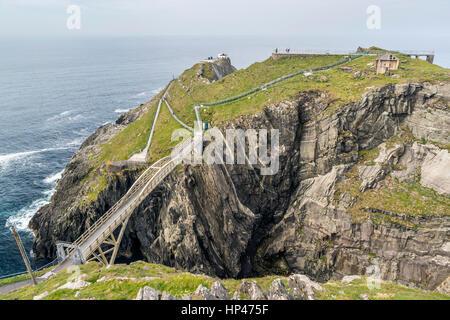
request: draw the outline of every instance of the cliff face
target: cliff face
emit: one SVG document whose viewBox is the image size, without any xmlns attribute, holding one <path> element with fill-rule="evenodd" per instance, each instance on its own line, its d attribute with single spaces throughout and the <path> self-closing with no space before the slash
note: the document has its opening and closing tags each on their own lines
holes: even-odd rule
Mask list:
<svg viewBox="0 0 450 320">
<path fill-rule="evenodd" d="M 403 85 L 389 85 L 365 94 L 360 102 L 334 110 L 332 101 L 326 92 L 315 91 L 301 92 L 296 98 L 266 107 L 263 113 L 241 118 L 225 124 L 223 128 L 274 128 L 280 130 L 280 170 L 277 175 L 262 177 L 258 169 L 242 165 L 184 166 L 170 175 L 133 213 L 121 246 L 121 256 L 143 255 L 148 261 L 164 264 L 193 272 L 200 272 L 221 277 L 238 277 L 268 273 L 304 273 L 320 281 L 352 274 L 365 274 L 374 269 L 383 279 L 394 280 L 433 290 L 450 275 L 450 231 L 449 210 L 438 206 L 417 214 L 368 204 L 366 195 L 392 186 L 392 181 L 418 184 L 437 190 L 436 196 L 448 195 L 450 188 L 447 172 L 450 159 L 447 151 L 434 145 L 418 143 L 412 137 L 448 145 L 450 85 L 407 84 Z M 76 202 L 77 191 L 71 185 L 82 178 L 84 149 L 93 148 L 120 128 L 114 126 L 101 129 L 85 143 L 69 164 L 50 205 L 41 209 L 30 224 L 36 235 L 34 250 L 38 256 L 51 256 L 55 254 L 54 240 L 72 241 L 123 195 L 138 175 L 138 170 L 126 171 L 107 182 L 108 186 L 93 204 L 85 205 Z M 380 150 L 371 163 L 362 162 L 361 151 L 376 149 Z M 357 185 L 356 190 L 344 188 L 352 183 Z"/>
</svg>

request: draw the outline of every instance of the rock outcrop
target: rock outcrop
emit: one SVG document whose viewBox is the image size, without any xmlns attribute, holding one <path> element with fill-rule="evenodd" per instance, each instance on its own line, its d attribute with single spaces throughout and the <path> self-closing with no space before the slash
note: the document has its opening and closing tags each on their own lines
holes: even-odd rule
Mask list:
<svg viewBox="0 0 450 320">
<path fill-rule="evenodd" d="M 398 175 L 399 180 L 409 181 L 421 173 L 420 183 L 448 197 L 448 152 L 438 146 L 450 144 L 449 85 L 416 84 L 388 85 L 365 93 L 360 101 L 332 110 L 332 100 L 325 91 L 300 92 L 296 98 L 267 106 L 263 113 L 242 117 L 223 125 L 222 129 L 235 128 L 255 128 L 278 129 L 280 133 L 280 170 L 276 175 L 263 177 L 258 174 L 260 166 L 233 165 L 185 166 L 173 173 L 141 203 L 132 216 L 121 245 L 120 256 L 125 257 L 141 256 L 150 261 L 193 272 L 204 273 L 224 278 L 272 273 L 283 274 L 302 273 L 319 282 L 348 275 L 362 275 L 375 265 L 381 279 L 394 280 L 434 291 L 450 274 L 450 253 L 448 249 L 450 224 L 447 214 L 408 217 L 408 212 L 389 212 L 373 208 L 361 208 L 367 211 L 367 218 L 355 220 L 351 211 L 354 200 L 350 194 L 340 194 L 339 203 L 335 203 L 336 187 L 351 169 L 360 166 L 357 171 L 362 181 L 359 192 L 378 188 L 385 177 Z M 87 149 L 94 149 L 123 127 L 119 124 L 101 128 L 85 142 L 69 164 L 50 204 L 39 211 L 30 224 L 36 235 L 34 250 L 38 257 L 55 256 L 55 240 L 73 241 L 91 224 L 123 195 L 139 174 L 139 170 L 129 170 L 109 182 L 95 203 L 88 205 L 77 203 L 79 191 L 74 185 L 86 176 L 85 159 Z M 385 216 L 405 216 L 426 227 L 411 228 L 387 220 L 377 221 L 371 217 L 374 210 Z M 416 139 L 439 143 L 435 145 L 401 141 L 392 147 L 385 143 L 407 127 Z M 380 148 L 375 166 L 362 167 L 359 151 Z M 254 291 L 254 298 L 268 298 L 251 283 L 247 290 Z M 401 165 L 406 169 L 394 171 L 392 167 Z M 306 298 L 312 298 L 307 289 Z"/>
</svg>

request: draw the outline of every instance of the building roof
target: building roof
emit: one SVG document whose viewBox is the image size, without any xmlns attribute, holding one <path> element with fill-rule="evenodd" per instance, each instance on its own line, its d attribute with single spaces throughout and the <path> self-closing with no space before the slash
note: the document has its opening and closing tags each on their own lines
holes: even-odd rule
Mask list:
<svg viewBox="0 0 450 320">
<path fill-rule="evenodd" d="M 378 59 L 375 60 L 382 60 L 387 61 L 385 60 L 390 61 L 399 60 L 396 56 L 390 53 L 384 53 L 384 54 L 376 58 Z"/>
</svg>

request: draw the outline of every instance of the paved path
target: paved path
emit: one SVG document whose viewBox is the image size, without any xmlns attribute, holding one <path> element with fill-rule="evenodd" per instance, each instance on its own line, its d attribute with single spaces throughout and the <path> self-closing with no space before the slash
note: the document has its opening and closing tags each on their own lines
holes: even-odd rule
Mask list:
<svg viewBox="0 0 450 320">
<path fill-rule="evenodd" d="M 148 157 L 148 151 L 151 145 L 152 140 L 157 121 L 159 117 L 160 112 L 162 103 L 170 89 L 173 83 L 173 79 L 164 93 L 162 97 L 159 101 L 157 109 L 155 116 L 149 136 L 147 144 L 143 151 L 139 153 L 132 155 L 132 157 L 128 160 L 133 161 L 142 162 L 146 162 Z"/>
<path fill-rule="evenodd" d="M 32 285 L 32 282 L 30 278 L 29 280 L 25 280 L 14 283 L 0 287 L 0 295 L 6 294 L 14 291 L 26 286 L 31 285 Z M 42 278 L 37 277 L 36 280 L 38 283 L 42 281 L 47 280 Z"/>
</svg>

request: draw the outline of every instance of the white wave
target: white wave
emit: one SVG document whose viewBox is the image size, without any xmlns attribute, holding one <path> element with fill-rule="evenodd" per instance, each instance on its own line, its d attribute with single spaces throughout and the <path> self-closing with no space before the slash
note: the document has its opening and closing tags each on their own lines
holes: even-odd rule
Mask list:
<svg viewBox="0 0 450 320">
<path fill-rule="evenodd" d="M 0 169 L 4 169 L 5 168 L 12 162 L 14 162 L 30 156 L 36 154 L 51 151 L 67 149 L 67 147 L 62 147 L 58 148 L 47 148 L 39 150 L 20 152 L 8 154 L 0 154 Z"/>
<path fill-rule="evenodd" d="M 82 119 L 84 119 L 84 116 L 80 114 L 79 114 L 77 115 L 76 115 L 72 117 L 68 117 L 68 120 L 71 121 L 76 121 Z"/>
<path fill-rule="evenodd" d="M 75 147 L 73 146 L 77 147 L 81 145 L 85 139 L 80 137 L 81 138 L 78 138 L 68 143 L 67 144 L 68 147 Z"/>
<path fill-rule="evenodd" d="M 164 88 L 162 87 L 155 89 L 150 92 L 154 95 L 155 95 L 162 91 Z"/>
<path fill-rule="evenodd" d="M 56 190 L 50 190 L 43 193 L 45 197 L 33 201 L 30 205 L 25 207 L 21 209 L 14 215 L 9 217 L 7 220 L 5 227 L 9 227 L 12 223 L 18 231 L 30 231 L 28 228 L 28 224 L 35 213 L 42 207 L 50 202 L 51 197 Z"/>
<path fill-rule="evenodd" d="M 129 111 L 131 109 L 117 109 L 113 112 L 118 113 L 124 113 Z"/>
<path fill-rule="evenodd" d="M 73 113 L 73 110 L 70 110 L 62 112 L 61 113 L 51 117 L 52 118 L 47 119 L 47 121 L 52 121 L 60 119 L 69 115 Z"/>
<path fill-rule="evenodd" d="M 154 89 L 149 92 L 147 91 L 142 92 L 137 94 L 136 96 L 139 97 L 148 97 L 153 96 L 157 94 L 163 90 L 165 88 L 161 87 L 160 88 Z"/>
<path fill-rule="evenodd" d="M 48 177 L 44 179 L 44 182 L 48 184 L 52 184 L 61 179 L 62 175 L 64 171 L 64 170 L 61 171 Z"/>
</svg>

